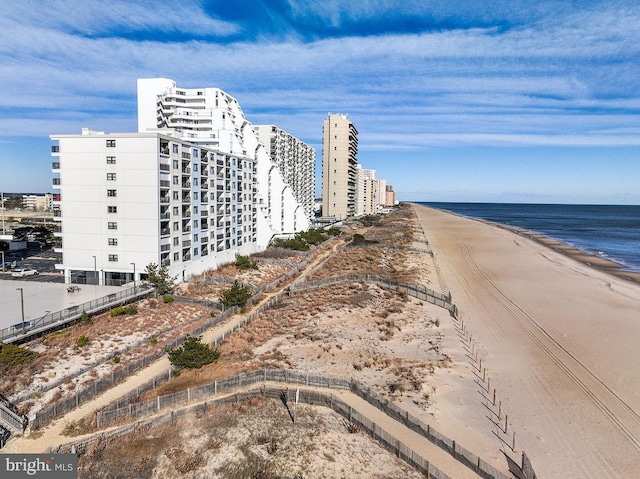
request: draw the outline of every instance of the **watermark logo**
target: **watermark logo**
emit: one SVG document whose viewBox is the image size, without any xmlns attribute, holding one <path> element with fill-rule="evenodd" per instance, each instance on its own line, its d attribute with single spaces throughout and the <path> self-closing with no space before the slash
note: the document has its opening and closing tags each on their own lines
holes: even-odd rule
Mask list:
<svg viewBox="0 0 640 479">
<path fill-rule="evenodd" d="M 73 454 L 0 454 L 0 477 L 4 479 L 32 478 L 61 479 L 77 479 L 77 455 Z"/>
</svg>

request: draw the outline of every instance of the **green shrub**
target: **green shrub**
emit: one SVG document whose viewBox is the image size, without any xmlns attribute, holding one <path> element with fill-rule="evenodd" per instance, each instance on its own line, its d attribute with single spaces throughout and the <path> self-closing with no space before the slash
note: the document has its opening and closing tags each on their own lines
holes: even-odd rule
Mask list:
<svg viewBox="0 0 640 479">
<path fill-rule="evenodd" d="M 0 347 L 0 364 L 9 365 L 9 366 L 26 364 L 32 362 L 38 355 L 37 353 L 13 344 L 2 344 Z"/>
<path fill-rule="evenodd" d="M 158 343 L 158 339 L 154 337 L 153 337 L 149 340 L 150 344 L 155 345 Z"/>
<path fill-rule="evenodd" d="M 272 242 L 271 245 L 277 247 L 281 247 L 298 251 L 309 251 L 310 246 L 319 244 L 327 240 L 330 236 L 334 236 L 340 233 L 340 229 L 334 228 L 328 232 L 322 229 L 311 229 L 307 231 L 298 233 L 293 238 L 287 239 L 277 239 Z"/>
<path fill-rule="evenodd" d="M 89 338 L 88 337 L 84 335 L 80 335 L 77 339 L 76 341 L 76 345 L 79 347 L 83 347 L 88 344 L 89 340 Z"/>
<path fill-rule="evenodd" d="M 112 318 L 113 317 L 123 315 L 134 315 L 138 313 L 138 312 L 137 308 L 133 305 L 130 305 L 126 306 L 119 306 L 111 310 L 110 314 Z"/>
<path fill-rule="evenodd" d="M 256 262 L 251 261 L 250 257 L 245 255 L 236 254 L 235 259 L 236 257 L 235 267 L 241 270 L 258 269 L 258 266 Z"/>
<path fill-rule="evenodd" d="M 88 314 L 87 315 L 86 311 L 83 311 L 81 316 L 81 320 L 82 324 L 88 325 L 92 324 L 92 321 Z"/>
<path fill-rule="evenodd" d="M 211 311 L 210 313 L 210 317 L 213 318 L 215 318 L 217 314 L 216 311 Z"/>
<path fill-rule="evenodd" d="M 167 352 L 171 364 L 179 368 L 185 368 L 189 369 L 200 368 L 205 365 L 212 363 L 219 358 L 220 352 L 216 349 L 211 347 L 207 344 L 202 343 L 200 337 L 196 337 L 186 336 L 182 346 L 173 349 Z"/>
<path fill-rule="evenodd" d="M 220 299 L 220 301 L 225 307 L 229 308 L 234 306 L 238 306 L 243 307 L 252 295 L 250 288 L 244 285 L 239 284 L 237 280 L 235 280 L 231 288 L 222 292 Z"/>
<path fill-rule="evenodd" d="M 170 303 L 174 301 L 174 300 L 173 296 L 169 295 L 170 294 L 165 294 L 163 297 L 163 302 L 166 303 Z"/>
<path fill-rule="evenodd" d="M 120 358 L 119 356 L 115 356 L 114 358 L 113 356 L 112 362 L 116 364 L 120 363 Z"/>
</svg>

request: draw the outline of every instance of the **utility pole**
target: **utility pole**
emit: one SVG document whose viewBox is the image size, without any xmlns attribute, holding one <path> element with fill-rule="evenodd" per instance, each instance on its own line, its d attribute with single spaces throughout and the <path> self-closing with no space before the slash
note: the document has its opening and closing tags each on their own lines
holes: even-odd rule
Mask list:
<svg viewBox="0 0 640 479">
<path fill-rule="evenodd" d="M 25 333 L 26 326 L 25 323 L 24 308 L 23 289 L 24 288 L 17 288 L 15 289 L 20 291 L 21 301 L 22 325 L 23 333 L 24 335 Z"/>
</svg>

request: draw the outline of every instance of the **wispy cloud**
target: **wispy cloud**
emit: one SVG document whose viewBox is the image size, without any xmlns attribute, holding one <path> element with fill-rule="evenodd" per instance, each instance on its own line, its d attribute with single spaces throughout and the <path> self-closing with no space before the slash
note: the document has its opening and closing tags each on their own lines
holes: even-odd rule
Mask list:
<svg viewBox="0 0 640 479">
<path fill-rule="evenodd" d="M 0 137 L 45 136 L 51 133 L 75 133 L 85 126 L 107 131 L 135 129 L 137 77 L 170 77 L 184 87 L 219 86 L 237 98 L 252 123 L 274 123 L 313 144 L 319 144 L 322 120 L 328 111 L 348 112 L 361 133 L 361 151 L 366 153 L 396 151 L 415 152 L 440 146 L 592 146 L 637 145 L 640 132 L 640 43 L 636 40 L 640 22 L 640 7 L 635 1 L 582 2 L 578 6 L 564 2 L 470 1 L 368 0 L 345 2 L 335 0 L 227 2 L 209 1 L 75 2 L 72 10 L 61 0 L 38 2 L 31 0 L 14 5 L 0 16 Z"/>
</svg>

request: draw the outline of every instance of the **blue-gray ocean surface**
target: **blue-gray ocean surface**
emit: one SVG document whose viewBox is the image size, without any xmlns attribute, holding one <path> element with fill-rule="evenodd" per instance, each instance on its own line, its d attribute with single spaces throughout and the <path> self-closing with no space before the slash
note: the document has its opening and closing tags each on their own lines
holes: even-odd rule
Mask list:
<svg viewBox="0 0 640 479">
<path fill-rule="evenodd" d="M 530 231 L 540 233 L 578 248 L 589 253 L 607 258 L 622 264 L 630 271 L 640 272 L 640 205 L 575 205 L 553 204 L 461 203 L 427 202 L 417 202 L 424 205 L 453 212 L 465 216 L 523 228 Z"/>
</svg>

